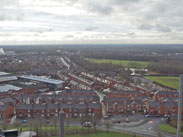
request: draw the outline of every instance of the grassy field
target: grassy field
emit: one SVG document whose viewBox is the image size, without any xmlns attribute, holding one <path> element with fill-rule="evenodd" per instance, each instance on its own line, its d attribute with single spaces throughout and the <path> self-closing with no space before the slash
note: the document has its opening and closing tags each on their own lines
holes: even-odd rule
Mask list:
<svg viewBox="0 0 183 137">
<path fill-rule="evenodd" d="M 171 125 L 165 124 L 163 124 L 159 126 L 159 129 L 163 132 L 170 134 L 172 134 L 176 135 L 177 129 L 173 127 L 169 126 Z M 183 132 L 180 133 L 183 135 Z"/>
<path fill-rule="evenodd" d="M 82 134 L 72 135 L 68 135 L 65 137 L 133 137 L 133 135 L 123 133 L 119 133 L 113 132 L 107 133 L 103 131 L 98 131 L 98 133 L 84 134 L 80 135 Z M 42 131 L 45 132 L 43 131 L 52 132 L 55 130 L 54 126 L 42 126 Z M 19 126 L 19 131 L 21 127 L 23 129 L 20 131 L 30 131 L 31 129 L 29 126 L 27 126 L 23 127 Z M 67 131 L 72 130 L 79 130 L 83 129 L 80 127 L 76 127 L 70 126 L 68 130 L 67 128 Z M 12 127 L 8 127 L 8 129 L 16 129 L 16 127 L 10 126 Z M 87 130 L 89 128 L 85 128 L 84 126 L 83 130 Z M 54 137 L 59 137 L 57 136 L 51 136 Z M 32 129 L 33 131 L 34 129 L 34 128 Z M 136 137 L 138 137 L 137 135 Z M 66 128 L 65 129 L 66 131 Z M 58 132 L 58 129 L 57 130 Z"/>
<path fill-rule="evenodd" d="M 108 133 L 102 132 L 100 133 L 91 134 L 77 135 L 69 135 L 65 137 L 133 137 L 133 135 L 126 134 L 122 133 Z M 56 137 L 58 137 L 57 135 Z M 138 137 L 137 135 L 136 137 Z"/>
<path fill-rule="evenodd" d="M 54 131 L 55 131 L 55 127 L 56 126 L 48 125 L 46 126 L 42 126 L 42 131 L 49 131 L 47 132 L 51 131 L 49 132 Z M 63 128 L 68 131 L 76 130 L 88 130 L 88 128 L 84 127 L 83 128 L 83 129 L 81 128 L 83 127 L 78 127 L 70 126 L 69 128 L 65 127 Z M 28 131 L 35 130 L 34 126 L 32 129 L 30 126 L 19 126 L 18 129 L 20 130 L 21 128 L 21 131 Z M 16 129 L 16 127 L 14 126 L 9 126 L 8 129 Z M 56 129 L 57 130 L 58 130 L 58 126 Z"/>
<path fill-rule="evenodd" d="M 177 89 L 179 89 L 179 77 L 171 77 L 157 76 L 159 77 L 155 76 L 146 76 L 145 78 L 149 79 L 150 80 L 154 81 L 163 85 L 169 87 Z"/>
<path fill-rule="evenodd" d="M 121 66 L 132 68 L 137 68 L 142 69 L 147 68 L 148 64 L 148 62 L 140 61 L 133 61 L 123 60 L 119 60 L 105 59 L 96 59 L 88 58 L 86 59 L 95 63 L 109 63 L 123 65 Z"/>
</svg>

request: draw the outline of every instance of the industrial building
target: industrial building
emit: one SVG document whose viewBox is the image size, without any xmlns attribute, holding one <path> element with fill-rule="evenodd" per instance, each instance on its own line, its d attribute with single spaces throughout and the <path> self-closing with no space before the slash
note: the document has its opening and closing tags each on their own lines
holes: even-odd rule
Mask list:
<svg viewBox="0 0 183 137">
<path fill-rule="evenodd" d="M 17 80 L 17 77 L 12 75 L 12 74 L 4 72 L 0 72 L 0 83 L 5 83 L 10 81 Z"/>
<path fill-rule="evenodd" d="M 0 85 L 0 92 L 4 92 L 13 91 L 18 91 L 22 89 L 23 88 L 15 86 L 7 84 L 5 85 Z"/>
<path fill-rule="evenodd" d="M 47 86 L 51 89 L 55 90 L 56 89 L 60 89 L 64 86 L 63 85 L 64 82 L 60 80 L 51 79 L 40 76 L 30 75 L 25 75 L 21 76 L 18 76 L 19 79 L 29 80 L 32 81 L 36 81 L 41 82 L 47 84 Z"/>
</svg>

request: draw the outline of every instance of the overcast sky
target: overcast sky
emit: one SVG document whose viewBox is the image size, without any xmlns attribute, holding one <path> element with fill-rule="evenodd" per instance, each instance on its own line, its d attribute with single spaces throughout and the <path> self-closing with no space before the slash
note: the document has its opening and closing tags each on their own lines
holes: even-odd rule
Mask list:
<svg viewBox="0 0 183 137">
<path fill-rule="evenodd" d="M 115 44 L 124 43 L 183 43 L 183 0 L 0 0 L 0 44 L 47 44 L 54 43 L 52 44 L 75 43 L 92 43 L 90 44 L 99 43 L 97 44 L 104 43 L 117 43 Z"/>
</svg>

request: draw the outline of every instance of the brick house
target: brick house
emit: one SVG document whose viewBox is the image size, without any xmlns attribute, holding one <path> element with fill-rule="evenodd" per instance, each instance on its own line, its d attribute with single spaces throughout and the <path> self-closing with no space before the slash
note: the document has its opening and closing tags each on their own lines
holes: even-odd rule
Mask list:
<svg viewBox="0 0 183 137">
<path fill-rule="evenodd" d="M 6 119 L 11 118 L 14 114 L 14 107 L 13 107 L 9 105 L 0 105 L 0 119 Z"/>
<path fill-rule="evenodd" d="M 58 117 L 60 111 L 62 111 L 64 112 L 66 117 L 76 117 L 95 116 L 102 117 L 102 109 L 101 104 L 95 103 L 91 103 L 87 104 L 60 104 L 62 105 L 56 104 L 49 104 L 45 105 L 41 104 L 33 104 L 35 105 L 29 104 L 21 104 L 17 105 L 16 110 L 16 114 L 17 118 L 21 118 L 22 119 L 38 117 L 46 118 L 50 118 L 55 116 Z"/>
<path fill-rule="evenodd" d="M 120 114 L 124 112 L 124 102 L 122 101 L 120 102 L 109 102 L 107 105 L 107 113 L 110 114 Z"/>
<path fill-rule="evenodd" d="M 179 94 L 179 92 L 175 91 L 158 91 L 154 93 L 153 99 L 156 101 L 160 101 L 164 98 L 169 98 L 167 97 L 174 98 L 178 98 Z"/>
<path fill-rule="evenodd" d="M 76 96 L 76 95 L 80 96 L 84 96 L 89 95 L 89 96 L 93 95 L 97 96 L 97 93 L 95 91 L 91 90 L 83 90 L 73 89 L 71 90 L 65 90 L 60 93 L 60 95 L 63 95 L 61 96 L 65 95 Z"/>
<path fill-rule="evenodd" d="M 57 104 L 50 104 L 46 105 L 38 104 L 31 105 L 33 104 L 19 104 L 16 108 L 16 114 L 17 118 L 23 118 L 21 119 L 31 118 L 38 117 L 49 118 L 54 116 L 58 116 L 60 108 L 61 107 Z"/>
<path fill-rule="evenodd" d="M 157 115 L 160 113 L 160 109 L 161 105 L 160 102 L 154 101 L 147 101 L 146 104 L 146 110 L 148 114 Z"/>
<path fill-rule="evenodd" d="M 118 97 L 129 98 L 139 96 L 144 96 L 144 93 L 143 93 L 139 91 L 135 91 L 126 90 L 122 91 L 113 91 L 107 94 L 109 95 L 106 96 L 111 97 Z"/>
<path fill-rule="evenodd" d="M 144 102 L 141 100 L 126 100 L 124 101 L 125 111 L 128 112 L 135 112 L 133 113 L 138 112 L 143 112 L 145 108 Z"/>
<path fill-rule="evenodd" d="M 20 104 L 16 106 L 16 117 L 19 118 L 25 119 L 28 118 L 33 118 L 34 116 L 34 109 L 33 105 L 29 104 Z"/>
</svg>

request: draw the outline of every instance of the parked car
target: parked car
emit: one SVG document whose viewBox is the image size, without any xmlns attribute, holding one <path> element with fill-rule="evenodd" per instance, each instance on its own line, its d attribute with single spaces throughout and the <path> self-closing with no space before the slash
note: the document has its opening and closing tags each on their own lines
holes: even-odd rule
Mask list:
<svg viewBox="0 0 183 137">
<path fill-rule="evenodd" d="M 22 123 L 27 123 L 27 120 L 22 120 Z"/>
<path fill-rule="evenodd" d="M 46 124 L 49 124 L 51 122 L 48 120 L 46 120 Z"/>
<path fill-rule="evenodd" d="M 148 114 L 146 114 L 145 117 L 148 118 L 152 117 L 152 115 Z"/>
<path fill-rule="evenodd" d="M 91 122 L 84 122 L 83 125 L 85 127 L 92 127 L 92 126 Z"/>
<path fill-rule="evenodd" d="M 111 114 L 108 114 L 109 117 L 113 117 L 115 115 Z"/>
<path fill-rule="evenodd" d="M 108 116 L 104 116 L 103 119 L 108 119 L 110 117 Z"/>
</svg>

